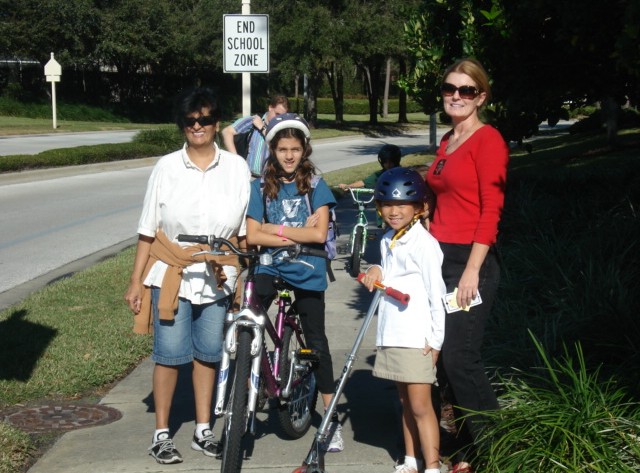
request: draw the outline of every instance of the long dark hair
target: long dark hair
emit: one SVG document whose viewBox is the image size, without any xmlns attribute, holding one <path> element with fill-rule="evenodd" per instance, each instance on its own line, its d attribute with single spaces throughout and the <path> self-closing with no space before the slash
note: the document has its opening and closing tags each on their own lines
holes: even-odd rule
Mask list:
<svg viewBox="0 0 640 473">
<path fill-rule="evenodd" d="M 277 147 L 279 140 L 283 138 L 295 138 L 302 144 L 303 150 L 303 155 L 295 173 L 295 181 L 299 196 L 304 195 L 310 192 L 312 177 L 316 174 L 316 170 L 315 166 L 309 158 L 312 153 L 312 147 L 302 131 L 294 128 L 285 128 L 277 133 L 270 142 L 269 147 L 270 154 L 265 164 L 264 173 L 264 188 L 263 192 L 271 199 L 276 199 L 281 186 L 282 169 L 275 156 L 275 151 Z"/>
</svg>

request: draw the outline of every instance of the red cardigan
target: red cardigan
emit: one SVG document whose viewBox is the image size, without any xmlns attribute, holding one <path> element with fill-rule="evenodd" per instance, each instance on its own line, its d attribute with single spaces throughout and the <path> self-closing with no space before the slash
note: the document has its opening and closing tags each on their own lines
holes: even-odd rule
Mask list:
<svg viewBox="0 0 640 473">
<path fill-rule="evenodd" d="M 439 242 L 466 244 L 476 242 L 488 245 L 495 243 L 501 214 L 503 208 L 507 166 L 509 157 L 507 145 L 498 131 L 490 125 L 484 125 L 473 133 L 463 144 L 449 155 L 445 151 L 451 132 L 447 133 L 442 139 L 434 161 L 427 172 L 426 181 L 437 196 L 436 207 L 430 231 Z"/>
</svg>

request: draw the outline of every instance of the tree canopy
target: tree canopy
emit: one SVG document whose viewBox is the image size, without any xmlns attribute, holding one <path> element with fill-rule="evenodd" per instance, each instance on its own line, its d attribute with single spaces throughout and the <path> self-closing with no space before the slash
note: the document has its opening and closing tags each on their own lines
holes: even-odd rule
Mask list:
<svg viewBox="0 0 640 473">
<path fill-rule="evenodd" d="M 419 13 L 411 17 L 405 26 L 405 36 L 413 67 L 401 84 L 430 112 L 437 107 L 438 87 L 443 70 L 456 59 L 472 55 L 481 61 L 491 76 L 494 99 L 494 119 L 507 139 L 519 139 L 533 132 L 541 121 L 557 122 L 565 104 L 586 104 L 612 97 L 618 104 L 628 103 L 637 107 L 640 51 L 640 8 L 637 2 L 619 0 L 614 3 L 542 0 L 525 0 L 514 2 L 503 0 L 423 0 Z"/>
<path fill-rule="evenodd" d="M 533 131 L 542 120 L 556 121 L 565 105 L 591 103 L 608 97 L 620 104 L 637 105 L 639 95 L 640 55 L 640 3 L 626 0 L 611 3 L 545 0 L 297 0 L 284 2 L 252 0 L 251 11 L 270 15 L 271 73 L 252 75 L 253 97 L 264 97 L 278 91 L 292 95 L 306 85 L 308 119 L 315 124 L 317 109 L 314 101 L 322 94 L 332 94 L 338 123 L 341 119 L 345 90 L 369 97 L 369 122 L 376 124 L 389 63 L 400 86 L 430 114 L 439 110 L 439 84 L 443 70 L 457 58 L 474 55 L 486 66 L 494 85 L 493 117 L 507 138 L 517 139 Z M 241 0 L 78 0 L 20 1 L 0 0 L 0 94 L 30 95 L 47 94 L 41 70 L 23 68 L 19 60 L 34 59 L 45 63 L 53 51 L 64 69 L 60 95 L 68 100 L 101 104 L 118 104 L 132 114 L 154 108 L 165 109 L 169 99 L 182 87 L 195 84 L 213 85 L 228 98 L 229 108 L 240 109 L 240 75 L 222 73 L 223 14 L 241 13 Z"/>
</svg>

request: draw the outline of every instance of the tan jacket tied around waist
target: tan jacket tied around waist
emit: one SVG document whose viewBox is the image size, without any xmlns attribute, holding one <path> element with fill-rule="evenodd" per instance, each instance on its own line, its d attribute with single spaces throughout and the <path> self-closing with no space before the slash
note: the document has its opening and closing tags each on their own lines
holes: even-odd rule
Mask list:
<svg viewBox="0 0 640 473">
<path fill-rule="evenodd" d="M 192 264 L 205 261 L 211 265 L 218 289 L 221 289 L 227 278 L 224 272 L 223 265 L 235 266 L 238 276 L 241 270 L 238 255 L 215 255 L 205 254 L 193 256 L 197 252 L 210 250 L 209 245 L 199 244 L 183 247 L 169 240 L 163 231 L 158 231 L 150 249 L 150 255 L 143 274 L 143 281 L 155 263 L 160 260 L 168 265 L 163 280 L 158 303 L 159 316 L 161 320 L 173 320 L 175 312 L 178 306 L 178 297 L 184 268 Z M 153 333 L 153 319 L 151 309 L 151 287 L 145 287 L 140 312 L 134 316 L 134 333 L 144 334 Z M 235 247 L 238 243 L 237 236 L 228 239 Z"/>
</svg>

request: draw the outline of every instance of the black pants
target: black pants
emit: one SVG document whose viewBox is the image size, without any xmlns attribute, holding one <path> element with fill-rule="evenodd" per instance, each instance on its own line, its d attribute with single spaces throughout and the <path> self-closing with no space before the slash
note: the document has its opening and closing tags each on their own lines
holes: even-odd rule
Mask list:
<svg viewBox="0 0 640 473">
<path fill-rule="evenodd" d="M 325 331 L 325 300 L 323 291 L 311 291 L 300 289 L 294 289 L 295 303 L 308 347 L 316 351 L 319 357 L 319 365 L 316 371 L 316 377 L 319 393 L 330 394 L 335 391 L 335 383 L 333 372 L 332 360 Z M 267 311 L 276 295 L 276 291 L 273 285 L 274 277 L 266 274 L 257 274 L 255 278 L 255 286 L 257 294 L 263 302 Z"/>
<path fill-rule="evenodd" d="M 452 403 L 463 408 L 478 412 L 498 409 L 498 403 L 495 393 L 486 374 L 481 354 L 485 326 L 491 310 L 499 282 L 500 270 L 495 249 L 491 248 L 479 272 L 479 292 L 483 303 L 471 308 L 469 312 L 460 311 L 445 315 L 445 337 L 439 362 L 441 368 L 438 372 L 441 387 L 448 386 L 453 396 Z M 452 292 L 458 284 L 467 263 L 472 246 L 440 243 L 444 258 L 442 269 L 447 292 Z M 463 425 L 458 425 L 460 432 L 460 440 L 467 443 L 476 439 L 481 430 L 481 415 L 472 415 L 464 419 Z M 469 412 L 456 412 L 457 418 Z"/>
</svg>

